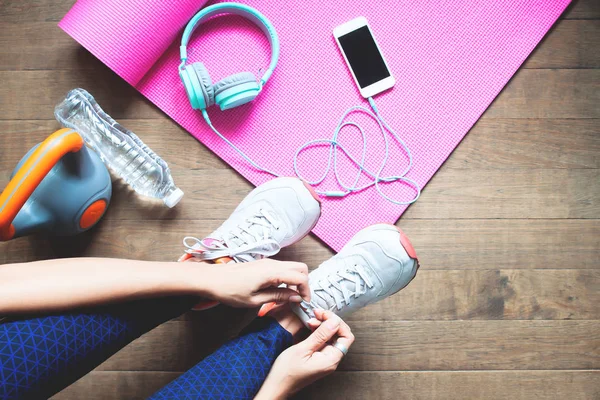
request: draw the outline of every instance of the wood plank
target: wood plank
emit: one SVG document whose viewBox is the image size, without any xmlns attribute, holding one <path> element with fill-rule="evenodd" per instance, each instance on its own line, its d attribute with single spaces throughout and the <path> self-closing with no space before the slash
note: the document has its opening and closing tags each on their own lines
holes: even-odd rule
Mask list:
<svg viewBox="0 0 600 400">
<path fill-rule="evenodd" d="M 386 371 L 411 370 L 493 370 L 498 369 L 517 370 L 540 369 L 600 369 L 600 321 L 379 321 L 351 325 L 357 339 L 350 352 L 339 367 L 343 370 Z M 119 352 L 100 366 L 98 370 L 185 371 L 206 355 L 199 331 L 191 329 L 193 321 L 172 321 L 159 326 Z"/>
<path fill-rule="evenodd" d="M 462 321 L 428 322 L 389 322 L 366 325 L 362 324 L 352 327 L 357 338 L 352 350 L 342 364 L 344 370 L 431 370 L 548 369 L 597 369 L 600 365 L 600 321 Z"/>
<path fill-rule="evenodd" d="M 524 69 L 518 71 L 484 114 L 481 118 L 600 118 L 600 71 L 596 69 L 552 70 L 530 70 Z"/>
<path fill-rule="evenodd" d="M 0 70 L 95 70 L 101 63 L 88 51 L 61 29 L 60 29 L 55 21 L 47 22 L 6 22 L 0 23 Z"/>
<path fill-rule="evenodd" d="M 126 117 L 145 118 L 165 118 L 163 114 L 132 87 L 107 67 L 98 61 L 93 72 L 85 70 L 28 71 L 0 71 L 0 81 L 4 83 L 0 89 L 0 119 L 54 119 L 53 113 L 55 105 L 60 102 L 71 89 L 81 87 L 91 92 L 107 113 L 117 119 Z"/>
<path fill-rule="evenodd" d="M 532 54 L 528 57 L 527 61 L 523 64 L 522 68 L 596 68 L 600 67 L 600 52 L 593 50 L 600 48 L 600 21 L 596 20 L 560 20 L 554 26 Z"/>
<path fill-rule="evenodd" d="M 436 218 L 551 218 L 595 218 L 600 216 L 600 208 L 597 200 L 600 194 L 600 183 L 597 171 L 588 169 L 550 170 L 512 170 L 508 173 L 501 170 L 450 170 L 442 166 L 424 190 L 421 198 L 406 211 L 402 219 Z"/>
<path fill-rule="evenodd" d="M 167 118 L 147 120 L 142 119 L 124 120 L 118 121 L 135 133 L 151 148 L 167 161 L 171 170 L 191 170 L 232 169 L 228 165 L 173 121 Z M 10 171 L 27 151 L 36 144 L 42 141 L 50 134 L 62 126 L 55 120 L 0 120 L 0 170 Z M 592 134 L 596 126 L 587 127 L 589 120 L 579 120 L 583 123 L 581 129 L 575 129 L 574 136 L 582 135 L 581 139 L 588 147 L 595 148 L 594 139 L 597 135 Z M 573 158 L 586 159 L 586 155 L 576 156 L 579 152 L 584 153 L 588 150 L 572 148 L 568 153 L 574 153 Z M 600 160 L 597 164 L 600 168 Z M 182 149 L 186 150 L 182 154 Z"/>
<path fill-rule="evenodd" d="M 395 400 L 399 399 L 430 400 L 460 400 L 475 399 L 498 400 L 513 399 L 511 400 L 548 399 L 591 400 L 600 398 L 600 371 L 462 371 L 454 372 L 339 372 L 312 385 L 298 395 L 295 399 L 327 400 L 332 399 L 353 399 L 359 392 L 361 400 Z"/>
<path fill-rule="evenodd" d="M 348 317 L 348 321 L 360 321 L 362 326 L 368 325 L 372 321 L 410 320 L 511 320 L 534 319 L 554 320 L 599 319 L 600 313 L 600 270 L 527 270 L 451 271 L 435 271 L 421 270 L 411 284 L 399 293 L 381 302 L 372 305 Z"/>
<path fill-rule="evenodd" d="M 317 400 L 354 399 L 359 392 L 362 400 L 397 400 L 400 393 L 403 400 L 464 400 L 471 399 L 504 400 L 508 398 L 513 400 L 546 399 L 593 400 L 600 396 L 600 371 L 504 371 L 413 372 L 338 372 L 310 386 L 293 398 L 297 400 L 306 399 Z M 132 372 L 94 371 L 51 399 L 56 400 L 78 400 L 84 398 L 88 400 L 144 399 L 178 376 L 178 373 L 153 371 L 149 372 L 136 371 Z"/>
<path fill-rule="evenodd" d="M 457 168 L 492 169 L 545 168 L 551 169 L 560 168 L 600 168 L 600 120 L 588 119 L 483 119 L 478 121 L 445 163 L 444 168 L 452 169 Z"/>
<path fill-rule="evenodd" d="M 442 167 L 424 190 L 420 200 L 410 207 L 401 219 L 404 221 L 410 219 L 494 219 L 498 218 L 513 219 L 585 218 L 590 219 L 600 219 L 600 182 L 597 171 L 592 169 L 548 170 L 511 170 L 509 174 L 501 170 L 452 170 Z M 252 188 L 250 184 L 231 170 L 172 170 L 175 183 L 186 193 L 183 201 L 173 209 L 166 208 L 161 202 L 140 197 L 121 181 L 114 181 L 111 204 L 104 218 L 116 220 L 144 220 L 151 219 L 174 220 L 195 219 L 204 215 L 210 209 L 210 219 L 224 220 Z M 8 182 L 10 171 L 0 171 L 0 182 Z M 229 182 L 225 187 L 222 182 Z"/>
<path fill-rule="evenodd" d="M 534 168 L 559 169 L 600 168 L 600 120 L 592 119 L 488 119 L 479 121 L 461 143 L 444 165 L 445 169 L 513 169 Z M 230 167 L 203 145 L 172 121 L 167 119 L 151 120 L 121 120 L 123 125 L 135 132 L 148 146 L 157 150 L 160 156 L 167 160 L 172 170 L 185 169 L 226 169 Z M 11 171 L 20 159 L 31 147 L 45 139 L 49 134 L 60 127 L 55 120 L 0 120 L 0 170 Z M 184 158 L 181 152 L 182 147 L 186 149 Z"/>
<path fill-rule="evenodd" d="M 399 224 L 409 237 L 417 250 L 424 268 L 449 268 L 457 269 L 470 268 L 474 269 L 505 268 L 598 268 L 600 264 L 600 222 L 596 220 L 445 220 L 441 221 L 409 220 L 403 217 Z"/>
<path fill-rule="evenodd" d="M 106 67 L 99 64 L 94 74 L 84 70 L 60 71 L 0 71 L 0 81 L 6 83 L 0 87 L 0 119 L 52 119 L 52 112 L 57 102 L 73 87 L 83 87 L 92 93 L 109 114 L 116 119 L 131 118 L 162 118 L 163 114 L 147 101 L 131 87 Z M 527 69 L 518 71 L 489 110 L 484 114 L 482 118 L 600 118 L 600 109 L 597 105 L 600 101 L 600 69 L 549 70 Z"/>
<path fill-rule="evenodd" d="M 98 61 L 89 53 L 57 26 L 56 22 L 28 22 L 4 23 L 0 32 L 0 70 L 52 70 L 97 69 Z M 591 20 L 568 20 L 559 22 L 527 60 L 522 68 L 600 68 L 600 53 L 593 50 L 600 46 L 599 38 L 600 22 Z"/>
<path fill-rule="evenodd" d="M 572 0 L 572 2 L 563 15 L 563 18 L 568 19 L 600 19 L 600 3 L 596 0 Z"/>
<path fill-rule="evenodd" d="M 417 250 L 421 264 L 421 271 L 443 269 L 474 269 L 478 270 L 515 269 L 600 269 L 600 220 L 410 220 L 402 218 L 400 225 L 409 237 Z M 152 219 L 117 221 L 106 219 L 91 231 L 73 238 L 62 238 L 24 237 L 0 244 L 0 263 L 32 261 L 38 259 L 79 256 L 128 258 L 161 261 L 174 261 L 183 253 L 182 238 L 189 235 L 204 237 L 221 224 L 221 220 L 160 220 Z M 314 268 L 332 255 L 331 250 L 311 236 L 284 250 L 278 255 L 278 259 L 302 261 Z"/>
<path fill-rule="evenodd" d="M 58 22 L 71 7 L 75 2 L 75 0 L 31 0 L 27 1 L 0 1 L 0 22 L 18 22 L 22 23 L 27 22 L 38 22 L 53 21 Z"/>
</svg>

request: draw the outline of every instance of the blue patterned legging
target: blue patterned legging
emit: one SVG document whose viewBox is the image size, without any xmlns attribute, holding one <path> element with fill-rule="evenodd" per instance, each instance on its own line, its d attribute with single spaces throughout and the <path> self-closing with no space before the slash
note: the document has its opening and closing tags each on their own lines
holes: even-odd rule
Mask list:
<svg viewBox="0 0 600 400">
<path fill-rule="evenodd" d="M 189 298 L 166 298 L 142 301 L 70 314 L 46 316 L 0 323 L 0 399 L 46 399 L 80 378 L 127 344 L 158 325 L 179 315 L 190 309 L 196 300 Z M 276 357 L 292 343 L 292 336 L 271 318 L 254 320 L 240 336 L 226 344 L 155 394 L 152 398 L 161 399 L 251 399 L 258 391 Z"/>
</svg>

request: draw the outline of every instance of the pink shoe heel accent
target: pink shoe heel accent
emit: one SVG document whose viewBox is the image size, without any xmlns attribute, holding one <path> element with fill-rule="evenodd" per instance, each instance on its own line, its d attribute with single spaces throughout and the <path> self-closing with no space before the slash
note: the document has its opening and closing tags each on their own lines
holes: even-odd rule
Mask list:
<svg viewBox="0 0 600 400">
<path fill-rule="evenodd" d="M 403 247 L 406 251 L 410 257 L 418 261 L 417 253 L 416 252 L 412 244 L 408 238 L 405 234 L 400 228 L 396 226 L 396 228 L 398 231 L 400 235 L 400 242 Z"/>
<path fill-rule="evenodd" d="M 302 180 L 303 185 L 305 186 L 315 200 L 320 204 L 322 202 L 320 197 L 316 192 L 314 188 L 306 182 L 307 181 Z"/>
</svg>

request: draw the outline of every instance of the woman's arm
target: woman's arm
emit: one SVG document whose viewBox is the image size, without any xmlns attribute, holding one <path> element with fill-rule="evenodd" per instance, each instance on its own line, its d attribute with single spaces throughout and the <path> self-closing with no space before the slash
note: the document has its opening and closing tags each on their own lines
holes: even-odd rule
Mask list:
<svg viewBox="0 0 600 400">
<path fill-rule="evenodd" d="M 180 295 L 193 295 L 215 299 L 234 306 L 255 306 L 272 300 L 285 301 L 301 301 L 300 295 L 308 297 L 310 293 L 307 282 L 308 269 L 305 264 L 267 260 L 243 264 L 213 264 L 190 262 L 152 262 L 120 259 L 98 258 L 71 258 L 4 265 L 0 266 L 0 315 L 19 313 L 59 311 L 63 309 L 153 297 Z M 297 290 L 275 288 L 282 283 L 299 286 Z"/>
</svg>

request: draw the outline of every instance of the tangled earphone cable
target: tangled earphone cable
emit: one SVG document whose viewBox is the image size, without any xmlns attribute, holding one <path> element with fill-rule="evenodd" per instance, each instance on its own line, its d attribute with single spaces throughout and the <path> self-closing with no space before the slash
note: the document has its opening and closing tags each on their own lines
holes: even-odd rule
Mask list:
<svg viewBox="0 0 600 400">
<path fill-rule="evenodd" d="M 297 149 L 293 158 L 294 171 L 297 177 L 305 181 L 312 186 L 320 185 L 326 178 L 330 172 L 333 159 L 333 170 L 337 183 L 345 190 L 335 191 L 329 191 L 315 190 L 318 194 L 328 197 L 344 197 L 350 194 L 360 192 L 374 185 L 379 194 L 391 203 L 399 205 L 406 205 L 414 203 L 420 196 L 421 191 L 420 186 L 405 175 L 411 170 L 413 163 L 412 154 L 405 143 L 381 116 L 372 97 L 368 97 L 368 101 L 373 111 L 361 106 L 353 106 L 345 111 L 338 124 L 331 139 L 319 139 L 308 141 Z M 365 167 L 365 163 L 367 148 L 366 135 L 364 130 L 357 122 L 345 121 L 348 116 L 355 112 L 360 112 L 366 114 L 377 122 L 383 137 L 385 145 L 385 155 L 379 168 L 375 173 Z M 329 144 L 329 151 L 326 168 L 321 177 L 312 181 L 304 178 L 298 167 L 298 156 L 310 146 Z M 408 158 L 409 162 L 402 174 L 382 177 L 381 175 L 389 160 L 389 140 L 386 134 L 386 130 L 398 141 Z M 362 148 L 361 161 L 359 162 L 337 141 L 342 128 L 352 126 L 358 129 L 362 138 Z M 409 201 L 400 201 L 392 198 L 384 193 L 380 186 L 380 182 L 389 183 L 401 180 L 416 190 L 416 195 Z M 346 185 L 342 181 L 338 172 L 338 161 L 337 148 L 359 169 L 352 185 Z M 203 117 L 213 131 L 251 165 L 258 170 L 276 177 L 281 175 L 260 166 L 252 160 L 241 150 L 219 132 L 211 123 L 206 110 L 202 110 Z M 372 181 L 359 187 L 358 183 L 363 173 L 371 177 Z"/>
</svg>

